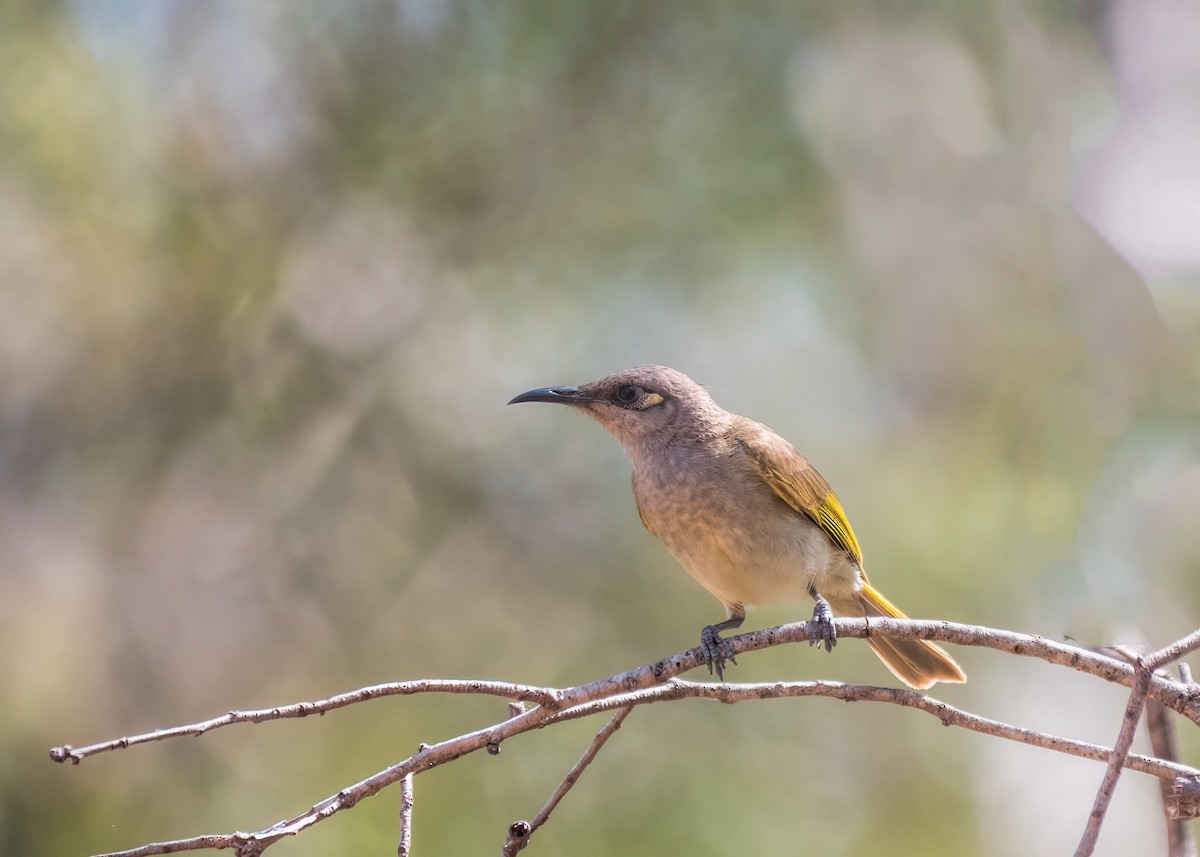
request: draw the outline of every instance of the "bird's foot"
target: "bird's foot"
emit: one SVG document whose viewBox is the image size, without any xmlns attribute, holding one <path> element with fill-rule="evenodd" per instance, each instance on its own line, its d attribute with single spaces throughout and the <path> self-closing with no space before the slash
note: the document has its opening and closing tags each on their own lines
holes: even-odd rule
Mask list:
<svg viewBox="0 0 1200 857">
<path fill-rule="evenodd" d="M 831 651 L 836 644 L 837 637 L 831 609 L 827 601 L 818 594 L 808 629 L 808 634 L 810 645 L 824 645 L 827 651 Z"/>
<path fill-rule="evenodd" d="M 723 681 L 723 671 L 726 661 L 736 664 L 732 643 L 720 636 L 718 625 L 708 625 L 703 628 L 701 633 L 700 644 L 710 675 L 715 671 L 718 679 Z"/>
</svg>

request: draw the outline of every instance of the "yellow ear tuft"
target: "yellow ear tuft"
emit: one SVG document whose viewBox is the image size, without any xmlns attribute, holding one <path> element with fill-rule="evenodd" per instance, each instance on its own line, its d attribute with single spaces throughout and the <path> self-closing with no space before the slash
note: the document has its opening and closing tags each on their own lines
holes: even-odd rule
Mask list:
<svg viewBox="0 0 1200 857">
<path fill-rule="evenodd" d="M 661 395 L 653 392 L 647 392 L 645 396 L 641 407 L 646 408 L 654 406 L 663 402 L 665 398 Z"/>
</svg>

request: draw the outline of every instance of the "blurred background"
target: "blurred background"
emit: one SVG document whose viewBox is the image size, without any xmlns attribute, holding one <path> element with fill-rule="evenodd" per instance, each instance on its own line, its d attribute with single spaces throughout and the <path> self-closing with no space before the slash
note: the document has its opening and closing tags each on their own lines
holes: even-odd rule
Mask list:
<svg viewBox="0 0 1200 857">
<path fill-rule="evenodd" d="M 503 718 L 503 702 L 456 697 L 391 699 L 312 720 L 243 727 L 56 767 L 46 750 L 400 679 L 459 676 L 571 686 L 686 649 L 722 611 L 638 524 L 622 450 L 598 426 L 566 409 L 504 406 L 530 387 L 581 382 L 633 364 L 668 363 L 709 386 L 719 403 L 771 425 L 808 455 L 837 489 L 861 540 L 872 580 L 909 613 L 1102 644 L 1167 644 L 1200 625 L 1200 100 L 1200 9 L 1183 3 L 601 2 L 85 0 L 0 4 L 0 672 L 0 852 L 79 856 L 194 834 L 263 828 L 436 740 Z M 1083 828 L 1103 767 L 969 733 L 895 707 L 794 700 L 729 707 L 690 701 L 636 711 L 534 841 L 529 853 L 1026 855 L 1069 853 Z M 524 736 L 416 779 L 416 853 L 497 853 L 511 820 L 531 817 L 603 722 L 599 719 Z M 1063 669 L 982 650 L 956 650 L 972 681 L 934 695 L 983 715 L 1102 744 L 1114 741 L 1127 693 Z M 390 791 L 274 849 L 271 854 L 393 853 L 398 795 Z M 743 658 L 733 680 L 828 678 L 894 684 L 863 644 L 848 640 L 831 655 L 791 646 Z M 1099 853 L 1163 853 L 1156 781 L 1130 773 L 1121 781 Z M 752 613 L 749 629 L 808 617 L 809 603 Z M 1183 723 L 1187 761 L 1197 764 L 1200 741 Z"/>
</svg>

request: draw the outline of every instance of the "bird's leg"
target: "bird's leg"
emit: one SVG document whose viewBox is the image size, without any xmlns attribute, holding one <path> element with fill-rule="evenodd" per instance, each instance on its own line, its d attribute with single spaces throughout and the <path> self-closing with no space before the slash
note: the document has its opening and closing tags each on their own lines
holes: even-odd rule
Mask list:
<svg viewBox="0 0 1200 857">
<path fill-rule="evenodd" d="M 745 610 L 739 606 L 727 608 L 728 617 L 722 622 L 705 626 L 701 632 L 700 643 L 710 674 L 715 671 L 718 679 L 723 681 L 723 669 L 726 661 L 736 664 L 732 645 L 720 635 L 720 631 L 736 629 L 741 626 L 745 618 Z"/>
<path fill-rule="evenodd" d="M 817 591 L 814 585 L 810 585 L 808 589 L 809 595 L 814 599 L 815 603 L 808 630 L 810 646 L 823 644 L 828 652 L 836 645 L 836 630 L 832 622 L 833 616 L 829 603 Z"/>
</svg>

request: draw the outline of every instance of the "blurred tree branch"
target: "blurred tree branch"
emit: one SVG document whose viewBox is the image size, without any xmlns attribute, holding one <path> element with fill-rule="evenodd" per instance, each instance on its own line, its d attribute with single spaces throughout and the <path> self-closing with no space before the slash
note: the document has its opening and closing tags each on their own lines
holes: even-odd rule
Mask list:
<svg viewBox="0 0 1200 857">
<path fill-rule="evenodd" d="M 1133 731 L 1147 698 L 1200 724 L 1200 690 L 1194 684 L 1175 681 L 1157 670 L 1200 646 L 1200 630 L 1130 665 L 1119 657 L 1019 633 L 941 621 L 839 618 L 835 621 L 839 638 L 865 638 L 873 635 L 932 640 L 985 647 L 1062 665 L 1132 689 L 1117 747 L 1108 748 L 992 720 L 962 710 L 916 691 L 823 681 L 730 684 L 696 683 L 675 678 L 703 664 L 699 647 L 626 672 L 574 687 L 561 689 L 500 682 L 444 679 L 397 682 L 370 686 L 317 701 L 249 711 L 234 711 L 205 721 L 102 742 L 79 748 L 64 745 L 50 749 L 52 760 L 77 763 L 96 754 L 186 735 L 195 736 L 229 725 L 308 716 L 386 696 L 438 693 L 489 695 L 511 700 L 508 719 L 431 745 L 422 744 L 415 754 L 331 795 L 295 817 L 254 833 L 236 832 L 153 843 L 103 857 L 136 857 L 206 849 L 234 849 L 240 857 L 260 854 L 273 843 L 300 832 L 395 783 L 405 783 L 401 801 L 401 848 L 407 851 L 411 834 L 412 776 L 484 748 L 494 752 L 504 740 L 524 732 L 610 710 L 618 710 L 555 791 L 533 823 L 517 822 L 510 826 L 506 855 L 521 849 L 636 705 L 686 698 L 708 698 L 727 703 L 801 696 L 824 696 L 850 701 L 886 702 L 927 712 L 943 723 L 1076 756 L 1110 763 L 1080 848 L 1093 846 L 1117 777 L 1112 773 L 1127 767 L 1178 784 L 1200 776 L 1200 771 L 1170 760 L 1128 753 Z M 807 640 L 807 623 L 799 622 L 729 637 L 736 654 Z M 528 711 L 514 703 L 535 703 Z"/>
</svg>

